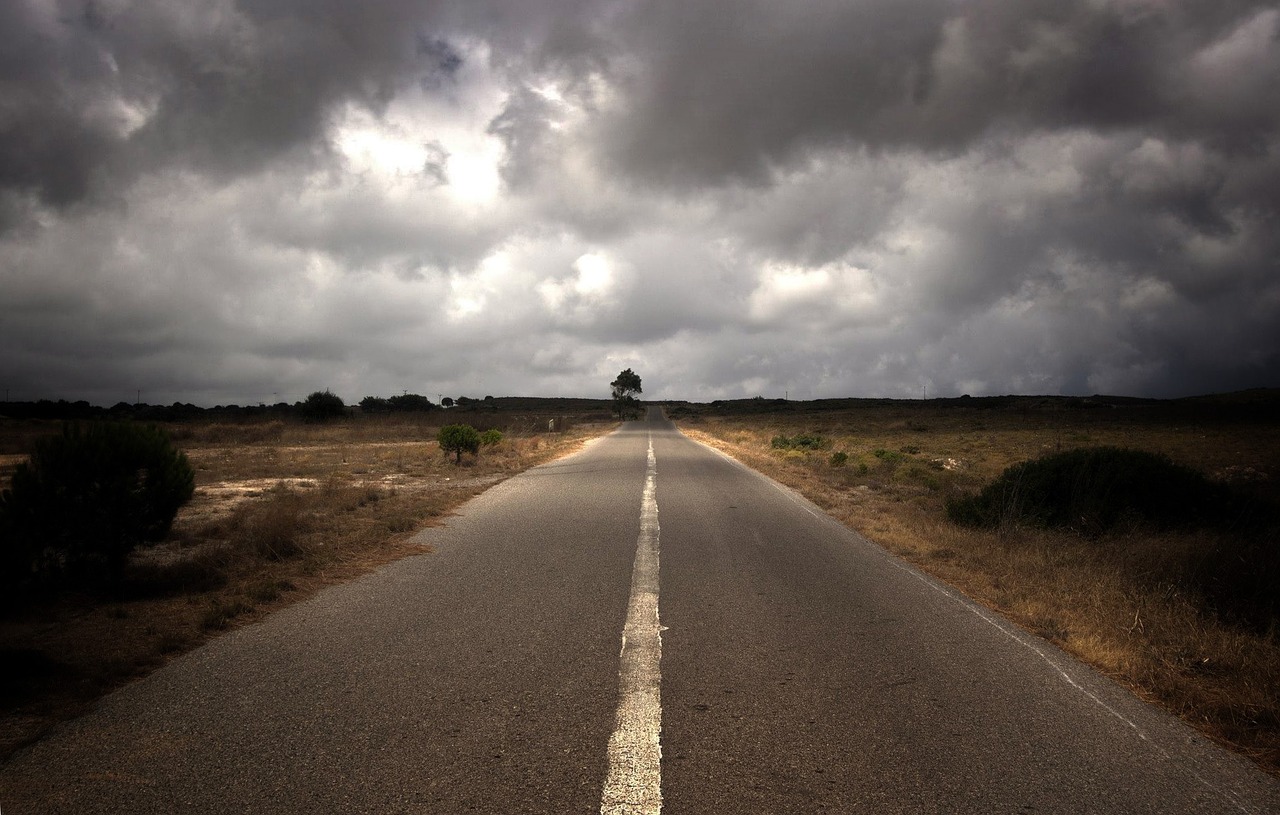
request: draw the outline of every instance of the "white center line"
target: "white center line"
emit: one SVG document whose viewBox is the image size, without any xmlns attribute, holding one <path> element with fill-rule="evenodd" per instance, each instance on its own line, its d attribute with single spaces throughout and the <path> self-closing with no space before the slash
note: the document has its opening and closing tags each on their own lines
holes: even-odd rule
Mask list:
<svg viewBox="0 0 1280 815">
<path fill-rule="evenodd" d="M 650 434 L 648 448 L 647 469 L 642 500 L 639 534 L 633 568 L 631 591 L 622 639 L 619 675 L 619 701 L 615 728 L 608 745 L 609 770 L 603 788 L 600 812 L 604 815 L 631 814 L 655 815 L 661 811 L 661 708 L 660 691 L 661 629 L 658 612 L 659 580 L 659 529 L 656 496 L 656 459 Z"/>
</svg>

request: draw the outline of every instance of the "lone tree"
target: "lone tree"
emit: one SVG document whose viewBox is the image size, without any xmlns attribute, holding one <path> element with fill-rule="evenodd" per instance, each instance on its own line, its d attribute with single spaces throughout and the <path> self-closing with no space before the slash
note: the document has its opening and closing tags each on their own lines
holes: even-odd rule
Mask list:
<svg viewBox="0 0 1280 815">
<path fill-rule="evenodd" d="M 299 410 L 304 419 L 309 422 L 323 422 L 343 416 L 345 412 L 345 404 L 341 398 L 327 389 L 323 391 L 312 392 L 303 403 L 299 403 Z"/>
<path fill-rule="evenodd" d="M 638 413 L 639 402 L 636 395 L 642 392 L 641 378 L 629 368 L 622 371 L 611 384 L 613 405 L 621 419 L 626 414 L 634 412 Z"/>
<path fill-rule="evenodd" d="M 451 452 L 456 453 L 455 465 L 460 463 L 462 452 L 468 452 L 474 455 L 478 453 L 481 442 L 481 435 L 473 426 L 462 424 L 443 426 L 439 431 L 438 438 L 439 445 L 446 453 Z"/>
</svg>

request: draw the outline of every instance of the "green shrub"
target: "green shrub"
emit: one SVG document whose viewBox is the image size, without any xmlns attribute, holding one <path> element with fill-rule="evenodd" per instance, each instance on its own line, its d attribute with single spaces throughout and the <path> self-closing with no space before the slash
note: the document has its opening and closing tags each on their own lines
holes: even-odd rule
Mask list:
<svg viewBox="0 0 1280 815">
<path fill-rule="evenodd" d="M 345 412 L 345 405 L 342 399 L 328 390 L 311 393 L 304 402 L 300 403 L 299 410 L 303 418 L 309 422 L 323 422 L 343 416 Z"/>
<path fill-rule="evenodd" d="M 804 433 L 791 437 L 780 435 L 774 437 L 771 442 L 771 447 L 775 449 L 796 450 L 818 450 L 830 445 L 829 440 L 819 434 Z"/>
<path fill-rule="evenodd" d="M 438 435 L 438 442 L 441 448 L 447 453 L 453 452 L 456 456 L 455 464 L 460 463 L 463 452 L 468 452 L 474 455 L 478 453 L 481 441 L 481 435 L 473 426 L 462 424 L 443 426 Z"/>
<path fill-rule="evenodd" d="M 831 467 L 841 467 L 845 466 L 848 460 L 848 456 L 847 452 L 841 451 L 837 451 L 830 456 L 829 463 Z"/>
<path fill-rule="evenodd" d="M 826 438 L 818 434 L 809 434 L 808 433 L 798 435 L 792 439 L 792 444 L 795 449 L 816 450 L 822 449 L 828 446 L 829 442 Z"/>
<path fill-rule="evenodd" d="M 142 544 L 158 542 L 166 536 L 178 510 L 194 493 L 194 473 L 185 455 L 173 447 L 165 432 L 153 426 L 124 423 L 100 423 L 86 425 L 68 424 L 61 435 L 39 439 L 29 460 L 16 468 L 10 488 L 0 493 L 0 546 L 3 550 L 0 581 L 8 585 L 37 584 L 55 585 L 65 581 L 118 582 L 131 550 Z"/>
<path fill-rule="evenodd" d="M 1215 484 L 1196 471 L 1177 464 L 1161 454 L 1110 447 L 1095 447 L 1064 452 L 1011 466 L 977 495 L 948 502 L 948 514 L 955 523 L 972 526 L 992 526 L 1011 521 L 1038 527 L 1071 529 L 1090 534 L 1099 534 L 1121 526 L 1141 526 L 1158 530 L 1213 525 L 1227 519 L 1240 504 L 1223 485 Z"/>
<path fill-rule="evenodd" d="M 906 458 L 903 453 L 892 451 L 885 449 L 877 449 L 872 452 L 875 457 L 887 463 L 894 464 L 902 461 Z"/>
<path fill-rule="evenodd" d="M 484 431 L 480 435 L 480 444 L 484 446 L 492 446 L 497 444 L 503 440 L 503 433 L 496 429 L 489 429 Z"/>
</svg>

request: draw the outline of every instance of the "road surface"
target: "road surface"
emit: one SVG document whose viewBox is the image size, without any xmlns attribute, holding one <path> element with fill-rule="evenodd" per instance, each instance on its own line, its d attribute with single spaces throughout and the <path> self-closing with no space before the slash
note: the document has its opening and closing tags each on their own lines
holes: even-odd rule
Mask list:
<svg viewBox="0 0 1280 815">
<path fill-rule="evenodd" d="M 1037 639 L 1015 629 L 856 536 L 780 486 L 679 434 L 653 412 L 574 455 L 508 480 L 471 502 L 446 525 L 419 534 L 431 549 L 227 635 L 120 691 L 0 768 L 0 810 L 4 813 L 544 813 L 647 812 L 692 813 L 1280 813 L 1280 784 Z"/>
</svg>

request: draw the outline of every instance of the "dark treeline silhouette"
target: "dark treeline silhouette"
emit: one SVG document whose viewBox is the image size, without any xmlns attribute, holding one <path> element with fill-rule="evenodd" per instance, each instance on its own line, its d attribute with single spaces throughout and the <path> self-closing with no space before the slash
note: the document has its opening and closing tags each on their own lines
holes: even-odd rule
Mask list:
<svg viewBox="0 0 1280 815">
<path fill-rule="evenodd" d="M 302 404 L 279 403 L 274 405 L 241 406 L 233 404 L 204 408 L 188 403 L 175 402 L 171 406 L 121 402 L 109 407 L 98 406 L 82 400 L 73 402 L 65 400 L 40 400 L 33 402 L 0 402 L 0 417 L 15 419 L 34 419 L 76 421 L 101 419 L 130 420 L 153 422 L 176 422 L 206 418 L 243 418 L 276 416 L 281 417 L 293 415 Z"/>
<path fill-rule="evenodd" d="M 0 419 L 74 421 L 104 420 L 154 422 L 215 421 L 235 421 L 260 419 L 307 420 L 316 407 L 316 393 L 306 400 L 293 403 L 281 402 L 270 405 L 220 405 L 205 407 L 179 402 L 168 405 L 120 402 L 108 408 L 82 400 L 0 401 Z M 553 397 L 494 397 L 474 398 L 462 396 L 455 398 L 444 397 L 443 401 L 450 411 L 464 413 L 514 412 L 553 412 L 564 413 L 603 412 L 608 410 L 609 402 L 605 400 Z M 356 404 L 342 407 L 346 413 L 376 415 L 441 411 L 445 408 L 422 395 L 407 393 L 388 397 L 366 396 Z"/>
<path fill-rule="evenodd" d="M 367 413 L 379 413 L 425 411 L 435 410 L 440 407 L 424 396 L 408 393 L 387 398 L 367 396 L 358 403 L 361 410 Z"/>
</svg>

